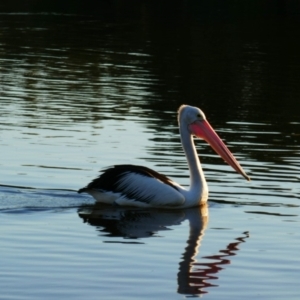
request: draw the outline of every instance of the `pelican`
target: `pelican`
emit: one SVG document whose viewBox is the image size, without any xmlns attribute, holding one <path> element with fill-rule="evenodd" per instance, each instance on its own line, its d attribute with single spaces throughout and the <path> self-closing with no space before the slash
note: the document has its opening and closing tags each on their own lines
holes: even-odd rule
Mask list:
<svg viewBox="0 0 300 300">
<path fill-rule="evenodd" d="M 167 208 L 185 208 L 198 206 L 206 202 L 208 198 L 208 187 L 206 181 L 197 153 L 193 140 L 194 136 L 204 139 L 233 169 L 248 180 L 250 179 L 230 151 L 207 121 L 205 115 L 199 108 L 186 105 L 181 105 L 178 111 L 178 119 L 181 141 L 187 160 L 190 173 L 190 187 L 186 189 L 170 179 L 166 176 L 144 166 L 132 165 L 116 165 L 103 170 L 102 174 L 91 182 L 85 187 L 78 190 L 78 193 L 86 192 L 95 198 L 96 202 L 124 206 Z"/>
</svg>

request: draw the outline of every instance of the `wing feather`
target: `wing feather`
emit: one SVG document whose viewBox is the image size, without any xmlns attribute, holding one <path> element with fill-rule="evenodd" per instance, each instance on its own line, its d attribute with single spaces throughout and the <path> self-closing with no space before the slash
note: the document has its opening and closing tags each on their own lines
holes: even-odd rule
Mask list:
<svg viewBox="0 0 300 300">
<path fill-rule="evenodd" d="M 176 189 L 168 185 L 156 178 L 134 173 L 128 173 L 119 180 L 117 184 L 118 186 L 116 191 L 121 192 L 125 197 L 117 200 L 116 203 L 122 205 L 126 205 L 129 201 L 133 206 L 137 202 L 142 202 L 151 206 L 179 206 L 183 204 L 185 199 L 181 193 Z"/>
<path fill-rule="evenodd" d="M 117 195 L 115 202 L 120 205 L 151 206 L 179 206 L 183 204 L 185 200 L 182 194 L 179 192 L 178 185 L 164 175 L 142 166 L 128 165 L 116 165 L 105 170 L 99 177 L 95 179 L 84 188 L 81 189 L 77 192 L 86 192 L 92 195 L 98 194 L 97 199 L 99 199 L 99 193 L 103 193 L 108 192 Z"/>
</svg>

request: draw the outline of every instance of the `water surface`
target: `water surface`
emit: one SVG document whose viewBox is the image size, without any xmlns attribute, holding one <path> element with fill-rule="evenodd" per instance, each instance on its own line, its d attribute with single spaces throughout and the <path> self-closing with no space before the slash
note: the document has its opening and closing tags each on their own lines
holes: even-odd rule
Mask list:
<svg viewBox="0 0 300 300">
<path fill-rule="evenodd" d="M 298 299 L 299 250 L 300 146 L 299 95 L 300 45 L 296 43 L 300 25 L 292 19 L 276 17 L 258 21 L 232 22 L 213 22 L 193 19 L 179 30 L 180 22 L 173 24 L 175 28 L 146 19 L 135 19 L 106 22 L 96 17 L 76 14 L 12 13 L 1 15 L 0 58 L 1 101 L 0 108 L 0 203 L 2 248 L 0 277 L 1 297 L 5 299 L 100 299 L 139 299 L 143 298 L 178 299 L 193 296 L 202 296 L 208 299 Z M 176 111 L 182 102 L 201 107 L 210 122 L 225 141 L 252 179 L 250 183 L 232 170 L 203 141 L 195 141 L 210 189 L 208 207 L 174 211 L 163 211 L 126 208 L 98 207 L 88 195 L 77 195 L 76 190 L 87 184 L 102 168 L 119 163 L 142 164 L 164 173 L 185 186 L 189 186 L 189 175 L 177 128 Z"/>
</svg>

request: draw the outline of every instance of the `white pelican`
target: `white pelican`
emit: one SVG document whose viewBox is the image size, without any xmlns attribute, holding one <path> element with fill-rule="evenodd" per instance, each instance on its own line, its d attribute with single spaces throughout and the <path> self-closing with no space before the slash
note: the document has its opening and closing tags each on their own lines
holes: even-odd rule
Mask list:
<svg viewBox="0 0 300 300">
<path fill-rule="evenodd" d="M 199 108 L 185 105 L 181 105 L 178 111 L 178 120 L 182 145 L 186 156 L 190 172 L 190 187 L 186 189 L 167 177 L 146 167 L 134 165 L 116 165 L 104 170 L 102 174 L 91 182 L 85 187 L 79 190 L 78 193 L 87 192 L 99 202 L 124 206 L 149 207 L 172 208 L 184 208 L 198 206 L 207 201 L 208 195 L 208 188 L 202 168 L 193 142 L 193 136 L 201 138 L 207 141 L 211 146 L 227 163 L 248 180 L 250 179 L 230 151 L 207 121 L 205 115 Z"/>
</svg>

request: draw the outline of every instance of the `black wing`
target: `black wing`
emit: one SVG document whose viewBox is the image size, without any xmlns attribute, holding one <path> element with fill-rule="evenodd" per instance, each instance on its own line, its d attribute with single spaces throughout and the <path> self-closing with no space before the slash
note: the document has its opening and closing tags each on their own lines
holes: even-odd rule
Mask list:
<svg viewBox="0 0 300 300">
<path fill-rule="evenodd" d="M 154 178 L 168 185 L 177 190 L 178 190 L 177 186 L 166 176 L 153 170 L 143 166 L 133 165 L 116 165 L 106 169 L 102 171 L 103 173 L 101 174 L 87 185 L 87 186 L 78 190 L 78 193 L 86 192 L 87 190 L 94 189 L 102 190 L 107 191 L 118 192 L 118 183 L 123 176 L 128 174 L 133 173 L 148 177 Z"/>
</svg>

